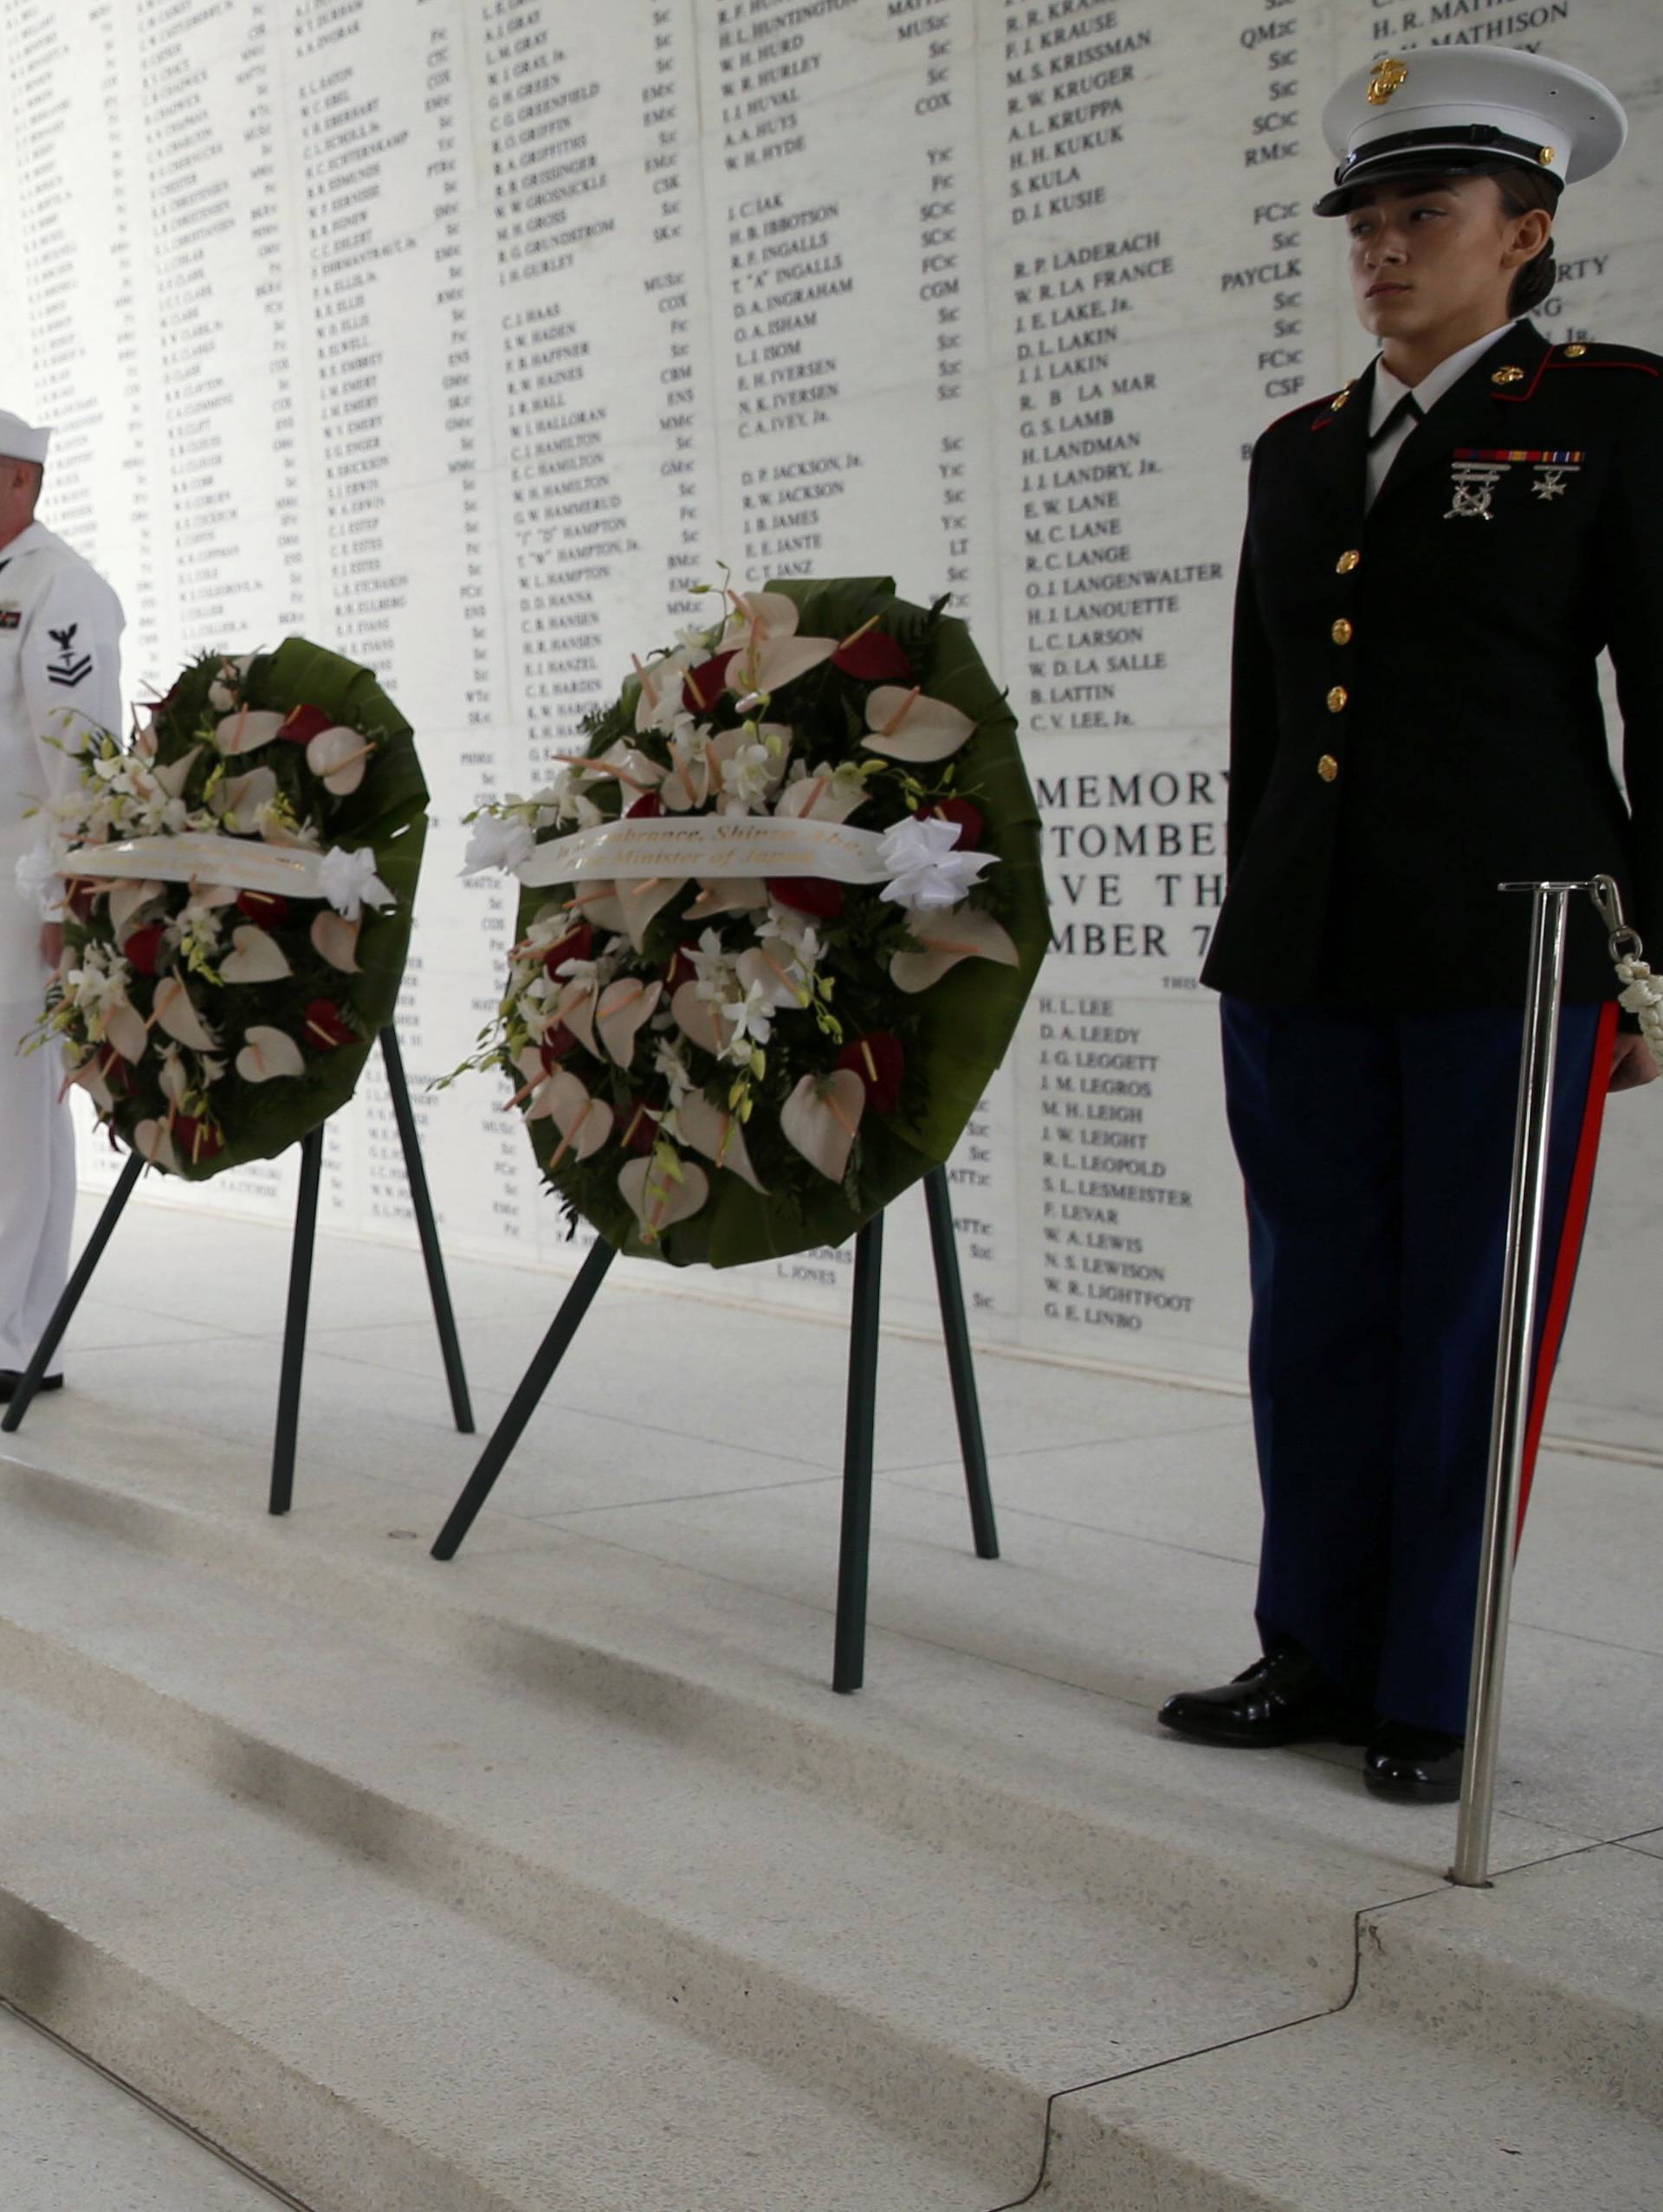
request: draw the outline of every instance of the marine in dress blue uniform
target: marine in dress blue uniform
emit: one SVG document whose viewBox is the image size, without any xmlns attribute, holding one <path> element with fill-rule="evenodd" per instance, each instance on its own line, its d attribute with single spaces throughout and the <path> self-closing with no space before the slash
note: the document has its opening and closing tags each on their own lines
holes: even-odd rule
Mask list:
<svg viewBox="0 0 1663 2212">
<path fill-rule="evenodd" d="M 1521 1034 L 1529 901 L 1498 895 L 1503 880 L 1614 875 L 1641 932 L 1663 942 L 1663 582 L 1654 553 L 1663 501 L 1663 360 L 1627 346 L 1551 343 L 1527 320 L 1504 317 L 1401 382 L 1383 356 L 1346 387 L 1276 422 L 1256 445 L 1234 622 L 1228 892 L 1203 975 L 1222 995 L 1227 1115 L 1247 1187 L 1253 1306 L 1249 1365 L 1265 1522 L 1256 1615 L 1265 1656 L 1233 1683 L 1170 1698 L 1161 1718 L 1176 1731 L 1216 1743 L 1262 1744 L 1336 1736 L 1367 1742 L 1366 1776 L 1381 1794 L 1434 1799 L 1456 1794 L 1468 1679 Z M 1339 87 L 1324 120 L 1340 168 L 1317 212 L 1349 215 L 1364 261 L 1379 230 L 1377 293 L 1409 299 L 1420 280 L 1413 222 L 1476 209 L 1498 221 L 1487 179 L 1551 213 L 1560 183 L 1605 165 L 1623 142 L 1622 111 L 1594 80 L 1531 54 L 1445 49 L 1381 58 Z M 1556 1106 L 1547 1246 L 1553 1285 L 1537 1358 L 1536 1431 L 1568 1298 L 1616 1029 L 1613 976 L 1592 909 L 1573 931 Z M 1610 648 L 1624 719 L 1624 792 L 1610 767 L 1595 663 Z M 1545 294 L 1553 266 L 1543 246 L 1527 290 Z"/>
</svg>

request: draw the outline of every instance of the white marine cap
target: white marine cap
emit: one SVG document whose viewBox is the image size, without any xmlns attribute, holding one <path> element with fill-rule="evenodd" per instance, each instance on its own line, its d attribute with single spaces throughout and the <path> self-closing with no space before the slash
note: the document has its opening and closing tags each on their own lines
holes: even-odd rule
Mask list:
<svg viewBox="0 0 1663 2212">
<path fill-rule="evenodd" d="M 1558 185 L 1595 174 L 1616 157 L 1627 136 L 1627 118 L 1619 102 L 1595 78 L 1548 57 L 1508 47 L 1412 49 L 1381 57 L 1349 76 L 1329 100 L 1323 114 L 1323 135 L 1339 160 L 1333 188 L 1314 204 L 1318 216 L 1342 214 L 1357 187 L 1390 177 L 1436 176 L 1519 166 L 1551 177 Z"/>
<path fill-rule="evenodd" d="M 49 429 L 32 427 L 14 413 L 0 409 L 0 456 L 41 464 L 45 463 L 51 432 Z"/>
</svg>

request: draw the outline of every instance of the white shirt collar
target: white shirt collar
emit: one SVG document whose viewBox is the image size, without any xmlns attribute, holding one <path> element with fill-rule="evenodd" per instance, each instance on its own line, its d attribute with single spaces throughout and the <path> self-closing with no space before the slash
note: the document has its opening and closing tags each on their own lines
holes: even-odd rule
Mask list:
<svg viewBox="0 0 1663 2212">
<path fill-rule="evenodd" d="M 27 553 L 51 542 L 51 534 L 39 521 L 31 521 L 18 534 L 0 549 L 0 561 L 7 561 L 17 556 Z"/>
<path fill-rule="evenodd" d="M 1517 325 L 1515 318 L 1442 360 L 1414 386 L 1405 385 L 1388 370 L 1382 359 L 1377 359 L 1371 398 L 1369 429 L 1371 436 L 1379 430 L 1394 406 L 1411 390 L 1422 413 L 1427 412 L 1500 338 Z"/>
</svg>

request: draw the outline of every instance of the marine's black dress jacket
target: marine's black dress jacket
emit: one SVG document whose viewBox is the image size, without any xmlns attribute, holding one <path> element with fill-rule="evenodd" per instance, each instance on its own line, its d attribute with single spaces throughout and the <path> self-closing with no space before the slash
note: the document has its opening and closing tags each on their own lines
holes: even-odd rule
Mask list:
<svg viewBox="0 0 1663 2212">
<path fill-rule="evenodd" d="M 1203 973 L 1208 984 L 1262 1002 L 1416 1010 L 1520 1002 L 1524 994 L 1530 900 L 1498 893 L 1501 881 L 1614 874 L 1653 961 L 1663 966 L 1663 359 L 1612 345 L 1550 346 L 1531 325 L 1517 324 L 1437 402 L 1402 447 L 1365 518 L 1364 474 L 1373 374 L 1273 424 L 1255 447 L 1234 630 L 1227 894 Z M 1603 999 L 1616 988 L 1592 905 L 1574 902 L 1567 996 Z M 1608 763 L 1595 660 L 1608 645 L 1619 682 L 1627 804 Z"/>
</svg>

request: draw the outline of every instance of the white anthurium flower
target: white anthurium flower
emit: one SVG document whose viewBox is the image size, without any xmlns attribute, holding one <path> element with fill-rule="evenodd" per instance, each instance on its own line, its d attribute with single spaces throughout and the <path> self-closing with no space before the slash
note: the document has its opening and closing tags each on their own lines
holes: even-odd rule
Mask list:
<svg viewBox="0 0 1663 2212">
<path fill-rule="evenodd" d="M 696 1045 L 720 1057 L 729 1040 L 730 1030 L 718 1001 L 702 995 L 699 984 L 689 981 L 683 983 L 674 993 L 670 1007 L 676 1027 Z"/>
<path fill-rule="evenodd" d="M 740 1121 L 735 1115 L 713 1103 L 702 1091 L 692 1090 L 682 1099 L 676 1110 L 677 1131 L 685 1142 L 721 1167 L 734 1173 L 762 1194 L 767 1193 L 749 1157 Z"/>
<path fill-rule="evenodd" d="M 105 1055 L 97 1049 L 75 1065 L 66 1068 L 65 1085 L 84 1089 L 101 1112 L 107 1113 L 113 1109 L 114 1099 L 102 1070 Z"/>
<path fill-rule="evenodd" d="M 492 870 L 514 874 L 535 850 L 535 838 L 530 825 L 520 815 L 501 816 L 489 812 L 481 814 L 472 825 L 461 872 L 464 878 Z"/>
<path fill-rule="evenodd" d="M 319 732 L 306 746 L 306 758 L 314 773 L 319 776 L 328 791 L 336 796 L 347 796 L 360 786 L 376 746 L 359 732 L 344 725 L 333 725 Z"/>
<path fill-rule="evenodd" d="M 722 1056 L 741 1066 L 749 1061 L 753 1045 L 767 1045 L 777 1003 L 763 983 L 758 980 L 743 988 L 739 996 L 722 1004 L 720 1012 L 731 1031 Z"/>
<path fill-rule="evenodd" d="M 593 1055 L 603 1057 L 602 1049 L 595 1037 L 594 1023 L 600 994 L 599 983 L 593 973 L 574 975 L 563 984 L 555 1004 L 555 1018 Z"/>
<path fill-rule="evenodd" d="M 536 827 L 591 827 L 604 818 L 599 808 L 586 793 L 582 772 L 568 765 L 559 767 L 547 788 L 537 795 Z"/>
<path fill-rule="evenodd" d="M 256 1083 L 275 1079 L 297 1077 L 304 1072 L 304 1056 L 293 1038 L 281 1030 L 265 1025 L 254 1025 L 244 1032 L 245 1044 L 236 1057 L 236 1071 L 244 1081 Z"/>
<path fill-rule="evenodd" d="M 888 757 L 919 764 L 935 763 L 955 754 L 974 733 L 977 724 L 948 702 L 926 696 L 919 689 L 907 689 L 896 685 L 879 685 L 869 695 L 866 703 L 868 733 L 862 741 L 866 748 Z"/>
<path fill-rule="evenodd" d="M 749 912 L 767 905 L 767 884 L 760 878 L 734 877 L 701 880 L 700 893 L 686 911 L 689 921 L 704 921 L 723 914 L 736 912 Z"/>
<path fill-rule="evenodd" d="M 575 1073 L 558 1069 L 540 1083 L 526 1116 L 528 1120 L 552 1118 L 561 1133 L 561 1142 L 549 1165 L 557 1167 L 569 1148 L 581 1160 L 605 1146 L 611 1135 L 615 1118 L 611 1106 L 591 1094 Z"/>
<path fill-rule="evenodd" d="M 683 876 L 665 876 L 640 880 L 618 878 L 615 892 L 630 941 L 638 954 L 644 949 L 644 933 L 657 913 L 677 896 L 688 880 Z"/>
<path fill-rule="evenodd" d="M 778 1122 L 782 1135 L 819 1172 L 835 1183 L 843 1180 L 865 1105 L 865 1085 L 854 1069 L 839 1069 L 824 1076 L 808 1075 L 800 1079 L 781 1108 Z"/>
<path fill-rule="evenodd" d="M 218 1040 L 207 1027 L 191 999 L 184 980 L 173 973 L 159 981 L 152 999 L 152 1018 L 170 1036 L 197 1051 L 211 1051 Z"/>
<path fill-rule="evenodd" d="M 376 856 L 372 846 L 353 848 L 333 847 L 322 856 L 320 876 L 323 896 L 334 911 L 349 922 L 358 922 L 366 905 L 379 909 L 393 906 L 396 896 L 376 873 Z"/>
<path fill-rule="evenodd" d="M 327 908 L 320 911 L 312 922 L 309 934 L 313 948 L 331 966 L 345 974 L 359 973 L 355 952 L 362 920 L 350 919 Z"/>
<path fill-rule="evenodd" d="M 747 995 L 760 989 L 773 1009 L 806 1005 L 810 993 L 796 948 L 780 937 L 771 935 L 741 954 L 735 965 L 739 984 Z"/>
<path fill-rule="evenodd" d="M 180 1172 L 180 1163 L 173 1145 L 168 1124 L 149 1118 L 136 1125 L 133 1138 L 133 1150 L 147 1163 L 174 1173 Z"/>
<path fill-rule="evenodd" d="M 700 1167 L 671 1153 L 669 1163 L 662 1156 L 670 1148 L 657 1145 L 652 1154 L 631 1160 L 618 1174 L 618 1188 L 640 1224 L 644 1241 L 651 1242 L 675 1223 L 697 1213 L 706 1204 L 709 1191 L 709 1179 Z"/>
<path fill-rule="evenodd" d="M 909 816 L 885 831 L 877 851 L 880 860 L 893 874 L 880 893 L 883 899 L 920 912 L 942 911 L 959 906 L 986 870 L 996 863 L 996 854 L 957 851 L 961 825 L 948 818 Z"/>
<path fill-rule="evenodd" d="M 261 766 L 237 777 L 226 779 L 216 790 L 212 803 L 224 826 L 233 831 L 249 834 L 255 832 L 256 814 L 277 796 L 277 778 L 271 769 Z"/>
<path fill-rule="evenodd" d="M 182 799 L 185 786 L 204 748 L 196 746 L 171 763 L 156 763 L 150 772 L 156 784 L 171 799 Z"/>
<path fill-rule="evenodd" d="M 778 816 L 843 823 L 864 803 L 867 796 L 866 777 L 858 763 L 819 764 L 811 771 L 798 762 L 773 808 Z"/>
<path fill-rule="evenodd" d="M 103 1012 L 101 1032 L 103 1038 L 124 1060 L 134 1064 L 143 1059 L 149 1045 L 149 1032 L 143 1018 L 124 996 L 108 1003 Z"/>
<path fill-rule="evenodd" d="M 670 771 L 637 747 L 620 739 L 596 759 L 592 765 L 595 770 L 610 769 L 618 781 L 637 795 L 657 788 Z"/>
<path fill-rule="evenodd" d="M 661 981 L 646 982 L 637 977 L 623 977 L 609 985 L 601 994 L 597 1003 L 594 1028 L 609 1057 L 619 1066 L 629 1067 L 633 1060 L 638 1032 L 658 1004 L 663 987 Z"/>
<path fill-rule="evenodd" d="M 251 985 L 280 980 L 294 973 L 289 961 L 275 939 L 255 925 L 236 928 L 232 934 L 233 950 L 218 962 L 218 973 L 227 985 Z"/>
<path fill-rule="evenodd" d="M 180 1107 L 191 1087 L 191 1082 L 180 1047 L 171 1041 L 162 1051 L 159 1080 L 164 1094 L 174 1107 Z"/>
<path fill-rule="evenodd" d="M 837 652 L 838 639 L 801 637 L 797 634 L 800 617 L 795 604 L 786 595 L 763 592 L 733 595 L 733 610 L 723 631 L 720 650 L 735 652 L 728 671 L 728 689 L 742 695 L 768 695 Z"/>
<path fill-rule="evenodd" d="M 946 914 L 916 913 L 908 925 L 916 949 L 903 949 L 891 956 L 890 979 L 903 991 L 912 994 L 927 989 L 964 958 L 980 958 L 1011 966 L 1019 965 L 1019 954 L 1007 932 L 993 917 L 975 909 L 963 907 Z"/>
<path fill-rule="evenodd" d="M 245 677 L 255 656 L 249 654 L 222 660 L 218 674 L 210 684 L 208 695 L 210 706 L 222 714 L 228 712 L 236 705 L 242 682 Z"/>
<path fill-rule="evenodd" d="M 216 741 L 222 754 L 236 757 L 260 750 L 275 740 L 286 718 L 282 714 L 268 710 L 256 710 L 244 707 L 224 715 L 216 727 Z"/>
<path fill-rule="evenodd" d="M 711 793 L 713 768 L 709 755 L 709 734 L 691 725 L 671 734 L 670 744 L 673 766 L 659 787 L 660 802 L 671 812 L 683 812 L 706 805 Z"/>
<path fill-rule="evenodd" d="M 653 731 L 668 734 L 686 715 L 683 696 L 683 684 L 686 670 L 696 657 L 702 657 L 706 650 L 702 640 L 696 639 L 644 664 L 637 662 L 635 669 L 642 684 L 634 722 L 637 734 Z"/>
<path fill-rule="evenodd" d="M 145 908 L 156 899 L 165 895 L 166 886 L 159 881 L 119 881 L 112 882 L 109 891 L 108 909 L 113 933 L 118 941 L 124 940 Z"/>
</svg>

